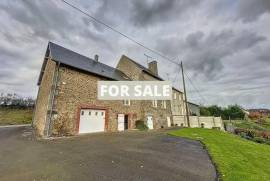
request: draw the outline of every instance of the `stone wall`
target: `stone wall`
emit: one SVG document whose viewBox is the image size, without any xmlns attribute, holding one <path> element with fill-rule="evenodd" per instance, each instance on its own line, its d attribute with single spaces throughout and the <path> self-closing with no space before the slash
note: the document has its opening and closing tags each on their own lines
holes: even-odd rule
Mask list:
<svg viewBox="0 0 270 181">
<path fill-rule="evenodd" d="M 51 96 L 50 95 L 52 87 L 54 75 L 56 64 L 55 62 L 49 59 L 46 64 L 44 71 L 43 77 L 41 83 L 40 82 L 35 108 L 33 121 L 33 125 L 36 130 L 37 135 L 42 136 L 44 135 L 44 132 L 46 123 L 47 115 L 50 99 Z"/>
<path fill-rule="evenodd" d="M 222 120 L 221 117 L 211 117 L 193 116 L 189 116 L 190 122 L 190 127 L 200 127 L 209 128 L 218 127 L 222 130 L 224 130 L 224 125 Z M 186 116 L 173 116 L 174 124 L 177 124 L 179 126 L 187 127 L 188 125 L 186 118 Z"/>
<path fill-rule="evenodd" d="M 90 108 L 107 109 L 108 123 L 106 131 L 117 131 L 118 127 L 117 116 L 119 114 L 129 114 L 130 128 L 135 128 L 135 120 L 140 120 L 142 117 L 140 103 L 139 101 L 131 101 L 131 106 L 125 106 L 122 101 L 107 101 L 97 100 L 97 81 L 102 80 L 107 80 L 91 74 L 82 72 L 68 67 L 61 67 L 59 74 L 59 80 L 56 94 L 55 99 L 55 114 L 53 114 L 53 135 L 73 135 L 77 134 L 77 126 L 79 118 L 78 111 L 81 107 Z"/>
</svg>

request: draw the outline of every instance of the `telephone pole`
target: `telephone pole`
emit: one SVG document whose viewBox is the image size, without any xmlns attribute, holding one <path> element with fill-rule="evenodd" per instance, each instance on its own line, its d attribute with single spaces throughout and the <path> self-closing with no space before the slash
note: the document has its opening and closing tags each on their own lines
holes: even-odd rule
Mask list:
<svg viewBox="0 0 270 181">
<path fill-rule="evenodd" d="M 185 100 L 186 114 L 187 119 L 188 127 L 190 127 L 190 122 L 189 118 L 188 105 L 187 97 L 185 85 L 185 80 L 184 75 L 183 64 L 181 60 L 181 64 L 182 76 L 183 84 L 184 92 Z"/>
</svg>

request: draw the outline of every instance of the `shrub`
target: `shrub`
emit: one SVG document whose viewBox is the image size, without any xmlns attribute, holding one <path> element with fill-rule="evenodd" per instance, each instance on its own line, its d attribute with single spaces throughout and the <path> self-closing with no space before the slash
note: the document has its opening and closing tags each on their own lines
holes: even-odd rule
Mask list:
<svg viewBox="0 0 270 181">
<path fill-rule="evenodd" d="M 264 138 L 260 137 L 254 137 L 252 140 L 258 143 L 264 143 L 265 142 Z"/>
<path fill-rule="evenodd" d="M 138 120 L 137 122 L 136 120 L 135 126 L 136 124 L 136 129 L 143 130 L 148 130 L 147 124 L 146 126 L 144 122 L 145 121 Z"/>
</svg>

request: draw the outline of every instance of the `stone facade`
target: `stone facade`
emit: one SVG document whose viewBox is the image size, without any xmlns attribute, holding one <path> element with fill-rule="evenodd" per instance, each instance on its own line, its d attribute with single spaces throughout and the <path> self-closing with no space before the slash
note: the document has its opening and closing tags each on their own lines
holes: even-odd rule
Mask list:
<svg viewBox="0 0 270 181">
<path fill-rule="evenodd" d="M 148 115 L 153 116 L 154 126 L 155 129 L 164 127 L 168 127 L 168 124 L 167 119 L 172 119 L 171 114 L 171 108 L 170 101 L 165 101 L 165 103 L 161 101 L 157 101 L 157 107 L 154 107 L 153 102 L 154 101 L 139 101 L 141 102 L 141 106 L 142 116 L 143 114 L 142 120 L 146 121 Z M 160 81 L 160 79 L 156 77 L 158 73 L 156 68 L 152 73 L 143 70 L 147 68 L 145 68 L 140 65 L 139 65 L 129 58 L 123 55 L 118 63 L 117 67 L 116 68 L 120 70 L 130 77 L 132 80 L 137 81 Z M 152 66 L 153 69 L 156 66 Z M 165 106 L 161 104 L 166 104 L 166 106 Z"/>
<path fill-rule="evenodd" d="M 36 133 L 39 135 L 44 135 L 44 131 L 46 130 L 45 125 L 46 127 L 46 121 L 48 117 L 48 108 L 50 103 L 52 84 L 53 86 L 53 81 L 55 73 L 56 63 L 50 59 L 44 61 L 44 71 L 42 80 L 39 86 L 39 88 L 37 98 L 34 115 L 33 121 L 33 125 L 36 129 Z"/>
<path fill-rule="evenodd" d="M 117 114 L 128 114 L 129 124 L 129 129 L 135 128 L 135 122 L 141 118 L 140 102 L 136 101 L 131 101 L 131 104 L 128 106 L 124 105 L 122 101 L 111 101 L 97 100 L 97 81 L 102 80 L 109 80 L 104 78 L 97 76 L 84 72 L 78 71 L 69 67 L 61 67 L 59 74 L 59 80 L 57 89 L 57 93 L 55 101 L 55 108 L 56 112 L 54 116 L 53 123 L 53 135 L 62 134 L 69 134 L 74 135 L 78 133 L 78 124 L 79 116 L 78 111 L 83 108 L 103 109 L 107 111 L 107 118 L 106 131 L 117 131 L 117 125 L 118 127 L 117 118 Z"/>
</svg>

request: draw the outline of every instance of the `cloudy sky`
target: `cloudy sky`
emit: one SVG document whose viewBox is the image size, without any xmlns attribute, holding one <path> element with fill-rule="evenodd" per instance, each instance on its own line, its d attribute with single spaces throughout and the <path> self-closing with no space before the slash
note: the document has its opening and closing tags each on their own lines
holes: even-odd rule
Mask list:
<svg viewBox="0 0 270 181">
<path fill-rule="evenodd" d="M 89 1 L 67 0 L 90 14 L 149 47 L 158 51 L 170 58 L 176 58 L 175 61 L 183 61 L 186 71 L 199 94 L 187 79 L 188 97 L 191 101 L 208 105 L 213 104 L 225 105 L 237 103 L 247 108 L 260 107 L 270 108 L 270 0 L 264 0 L 172 0 L 168 1 L 164 0 L 93 0 Z M 100 61 L 115 67 L 122 53 L 147 66 L 145 54 L 149 55 L 158 61 L 159 73 L 164 79 L 171 80 L 177 88 L 182 89 L 181 78 L 179 72 L 179 67 L 154 54 L 98 24 L 66 5 L 60 0 L 0 0 L 0 92 L 6 92 L 17 93 L 23 96 L 29 96 L 36 97 L 38 88 L 36 84 L 48 41 L 52 41 L 87 56 L 92 57 L 98 53 L 100 57 Z"/>
</svg>

